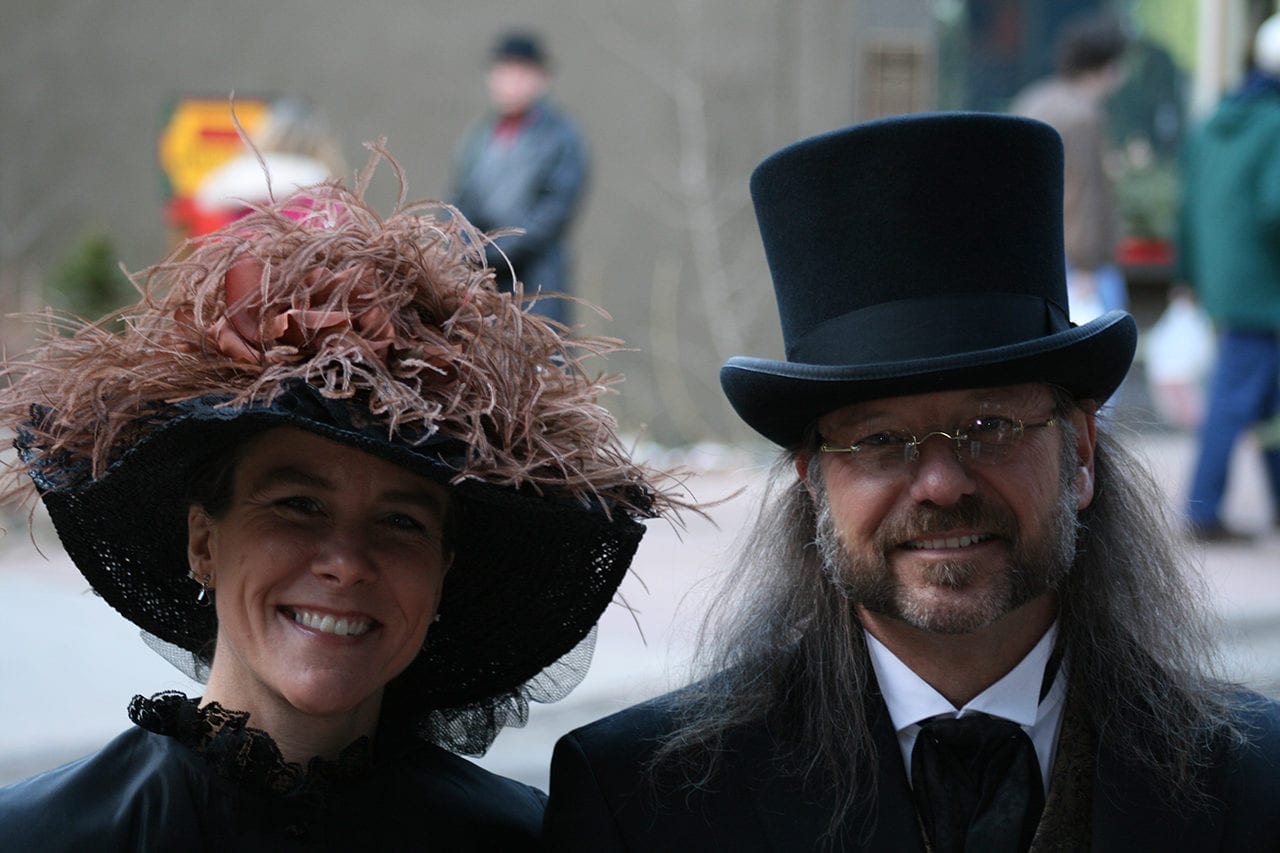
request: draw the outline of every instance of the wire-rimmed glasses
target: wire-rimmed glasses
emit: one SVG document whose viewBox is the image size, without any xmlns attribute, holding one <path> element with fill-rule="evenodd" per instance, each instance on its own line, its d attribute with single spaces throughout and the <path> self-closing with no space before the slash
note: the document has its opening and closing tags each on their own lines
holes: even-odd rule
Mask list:
<svg viewBox="0 0 1280 853">
<path fill-rule="evenodd" d="M 1027 431 L 1050 427 L 1058 421 L 1056 415 L 1033 423 L 999 414 L 975 416 L 952 431 L 934 430 L 919 436 L 905 431 L 889 430 L 876 432 L 847 445 L 821 443 L 820 452 L 848 454 L 848 458 L 861 468 L 878 473 L 906 471 L 919 457 L 921 445 L 932 437 L 940 437 L 954 442 L 957 461 L 984 465 L 998 464 L 1006 460 L 1020 443 Z"/>
</svg>

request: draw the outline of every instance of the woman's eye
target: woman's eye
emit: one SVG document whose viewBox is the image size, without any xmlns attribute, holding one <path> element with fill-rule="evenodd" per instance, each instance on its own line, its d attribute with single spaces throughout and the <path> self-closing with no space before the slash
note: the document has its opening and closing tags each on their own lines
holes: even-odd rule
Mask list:
<svg viewBox="0 0 1280 853">
<path fill-rule="evenodd" d="M 323 508 L 317 499 L 299 495 L 291 495 L 277 500 L 273 503 L 279 508 L 296 513 L 309 515 L 321 513 Z"/>
<path fill-rule="evenodd" d="M 395 513 L 385 517 L 385 523 L 395 529 L 409 532 L 424 533 L 428 532 L 427 526 L 416 518 L 402 513 Z"/>
</svg>

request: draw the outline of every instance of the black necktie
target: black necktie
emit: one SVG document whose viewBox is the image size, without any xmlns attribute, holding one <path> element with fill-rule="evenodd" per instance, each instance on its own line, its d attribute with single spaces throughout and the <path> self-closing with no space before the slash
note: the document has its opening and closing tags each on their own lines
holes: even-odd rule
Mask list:
<svg viewBox="0 0 1280 853">
<path fill-rule="evenodd" d="M 935 853 L 996 853 L 1028 850 L 1045 801 L 1036 752 L 1027 734 L 1015 723 L 983 714 L 970 714 L 959 718 L 937 718 L 923 723 L 912 753 L 911 770 L 914 798 Z"/>
</svg>

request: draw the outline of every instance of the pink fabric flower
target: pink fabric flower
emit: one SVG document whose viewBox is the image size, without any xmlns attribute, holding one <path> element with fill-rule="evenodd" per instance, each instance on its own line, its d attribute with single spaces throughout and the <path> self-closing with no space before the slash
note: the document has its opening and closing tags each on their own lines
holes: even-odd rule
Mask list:
<svg viewBox="0 0 1280 853">
<path fill-rule="evenodd" d="M 362 339 L 374 356 L 385 363 L 394 338 L 394 330 L 389 312 L 377 300 L 374 283 L 365 281 L 348 284 L 358 271 L 350 268 L 334 274 L 325 269 L 314 269 L 307 273 L 298 287 L 277 299 L 264 304 L 261 282 L 264 266 L 258 259 L 248 258 L 235 263 L 224 278 L 226 313 L 205 331 L 205 336 L 219 352 L 237 361 L 262 364 L 269 360 L 297 360 L 317 352 L 329 336 L 353 334 Z M 340 304 L 329 306 L 332 296 L 340 290 L 347 291 L 345 308 Z"/>
</svg>

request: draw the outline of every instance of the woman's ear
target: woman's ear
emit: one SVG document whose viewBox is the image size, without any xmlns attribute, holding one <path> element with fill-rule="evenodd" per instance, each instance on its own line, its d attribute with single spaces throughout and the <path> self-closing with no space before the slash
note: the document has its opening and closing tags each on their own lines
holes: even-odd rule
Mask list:
<svg viewBox="0 0 1280 853">
<path fill-rule="evenodd" d="M 206 579 L 206 583 L 209 588 L 213 588 L 214 576 L 213 542 L 214 522 L 202 506 L 191 505 L 188 512 L 188 561 L 190 570 L 195 576 Z"/>
</svg>

